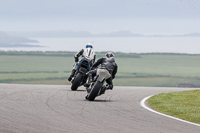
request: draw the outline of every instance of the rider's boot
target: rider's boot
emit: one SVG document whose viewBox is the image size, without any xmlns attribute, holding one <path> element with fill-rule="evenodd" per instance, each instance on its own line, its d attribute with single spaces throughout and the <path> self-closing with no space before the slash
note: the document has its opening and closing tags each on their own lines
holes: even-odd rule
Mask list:
<svg viewBox="0 0 200 133">
<path fill-rule="evenodd" d="M 109 84 L 108 85 L 106 89 L 108 89 L 112 90 L 113 88 L 113 84 L 111 76 L 110 78 L 109 78 L 105 81 Z"/>
<path fill-rule="evenodd" d="M 75 74 L 76 70 L 74 69 L 73 69 L 71 74 L 68 79 L 68 81 L 71 81 Z"/>
</svg>

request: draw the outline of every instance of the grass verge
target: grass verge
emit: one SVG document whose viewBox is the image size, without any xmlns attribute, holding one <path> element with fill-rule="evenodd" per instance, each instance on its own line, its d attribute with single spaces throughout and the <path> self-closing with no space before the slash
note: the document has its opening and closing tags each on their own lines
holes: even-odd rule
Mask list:
<svg viewBox="0 0 200 133">
<path fill-rule="evenodd" d="M 191 91 L 175 92 L 169 93 L 165 93 L 157 95 L 154 96 L 147 100 L 147 104 L 152 108 L 157 111 L 161 112 L 168 115 L 183 119 L 189 121 L 193 122 L 198 123 L 200 124 L 200 90 L 195 90 Z"/>
<path fill-rule="evenodd" d="M 122 53 L 116 53 L 116 61 L 118 65 L 118 70 L 114 83 L 115 86 L 146 86 L 153 87 L 151 86 L 160 87 L 187 87 L 200 88 L 200 76 L 200 62 L 197 61 L 200 60 L 200 55 L 169 54 L 144 54 Z M 0 83 L 15 83 L 48 84 L 70 84 L 67 80 L 71 72 L 74 62 L 73 55 L 76 53 L 64 52 L 11 52 L 0 52 Z M 97 59 L 104 56 L 105 52 L 97 53 Z"/>
</svg>

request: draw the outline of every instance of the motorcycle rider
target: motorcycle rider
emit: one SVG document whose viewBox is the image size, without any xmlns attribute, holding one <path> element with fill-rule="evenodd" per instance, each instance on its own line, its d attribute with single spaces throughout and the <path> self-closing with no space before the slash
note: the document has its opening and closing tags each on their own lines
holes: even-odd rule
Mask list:
<svg viewBox="0 0 200 133">
<path fill-rule="evenodd" d="M 94 62 L 95 62 L 96 56 L 95 52 L 93 50 L 93 45 L 92 47 L 91 43 L 89 43 L 87 44 L 85 49 L 81 49 L 78 53 L 74 55 L 75 62 L 73 66 L 73 69 L 70 76 L 69 75 L 68 81 L 71 81 L 74 76 L 76 71 L 78 68 L 78 64 L 79 58 L 80 56 L 85 57 L 89 57 L 91 59 L 90 64 L 91 68 Z"/>
<path fill-rule="evenodd" d="M 113 83 L 112 80 L 114 79 L 117 72 L 118 66 L 116 62 L 115 63 L 114 54 L 112 52 L 108 52 L 104 55 L 107 57 L 103 57 L 97 60 L 98 61 L 94 63 L 92 69 L 93 69 L 95 70 L 92 70 L 88 73 L 89 79 L 88 83 L 87 83 L 83 86 L 88 87 L 86 86 L 90 85 L 90 83 L 92 79 L 92 77 L 96 76 L 97 71 L 98 71 L 97 69 L 104 69 L 109 70 L 107 71 L 111 74 L 110 75 L 106 80 L 106 81 L 108 85 L 106 89 L 111 89 L 112 91 L 113 87 Z M 99 67 L 96 69 L 93 68 L 97 68 L 95 67 Z"/>
</svg>

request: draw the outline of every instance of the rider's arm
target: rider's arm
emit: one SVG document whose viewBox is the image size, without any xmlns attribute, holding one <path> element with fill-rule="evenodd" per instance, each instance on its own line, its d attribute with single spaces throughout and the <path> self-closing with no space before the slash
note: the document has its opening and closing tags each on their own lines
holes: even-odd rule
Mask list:
<svg viewBox="0 0 200 133">
<path fill-rule="evenodd" d="M 114 79 L 118 69 L 117 63 L 114 67 L 114 69 L 112 75 L 112 79 Z"/>
<path fill-rule="evenodd" d="M 95 62 L 96 58 L 96 54 L 94 55 L 93 64 Z"/>
<path fill-rule="evenodd" d="M 93 68 L 95 68 L 103 62 L 103 58 L 101 58 L 97 60 L 98 61 L 93 64 Z"/>
<path fill-rule="evenodd" d="M 78 62 L 78 58 L 83 54 L 84 50 L 83 48 L 82 50 L 81 50 L 76 54 L 74 55 L 75 61 L 76 62 Z"/>
</svg>

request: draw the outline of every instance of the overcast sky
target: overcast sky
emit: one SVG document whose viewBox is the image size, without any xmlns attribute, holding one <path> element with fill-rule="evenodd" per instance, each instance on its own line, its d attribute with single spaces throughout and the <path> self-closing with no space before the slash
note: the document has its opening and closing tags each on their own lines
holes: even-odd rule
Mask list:
<svg viewBox="0 0 200 133">
<path fill-rule="evenodd" d="M 128 30 L 134 33 L 147 34 L 180 34 L 189 33 L 200 32 L 200 0 L 0 0 L 0 31 L 42 31 L 63 30 L 84 31 L 88 31 L 92 33 L 112 32 L 122 30 Z"/>
</svg>

